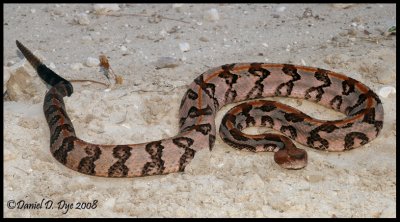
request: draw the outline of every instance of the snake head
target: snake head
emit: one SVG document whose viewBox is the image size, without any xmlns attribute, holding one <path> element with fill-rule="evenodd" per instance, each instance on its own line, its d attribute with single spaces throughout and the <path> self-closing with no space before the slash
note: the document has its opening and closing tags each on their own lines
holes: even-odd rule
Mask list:
<svg viewBox="0 0 400 222">
<path fill-rule="evenodd" d="M 285 146 L 277 151 L 274 155 L 274 159 L 277 164 L 286 169 L 300 169 L 304 168 L 307 164 L 307 153 L 305 150 L 297 148 L 290 139 L 284 137 L 285 139 L 284 140 L 282 136 L 283 144 L 284 142 Z"/>
</svg>

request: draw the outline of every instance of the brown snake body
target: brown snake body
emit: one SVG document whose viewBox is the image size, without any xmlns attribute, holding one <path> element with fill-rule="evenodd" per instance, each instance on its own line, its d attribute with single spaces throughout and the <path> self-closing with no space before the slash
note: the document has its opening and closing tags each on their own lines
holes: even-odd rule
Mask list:
<svg viewBox="0 0 400 222">
<path fill-rule="evenodd" d="M 223 117 L 219 132 L 222 139 L 232 147 L 256 152 L 263 151 L 275 151 L 274 159 L 281 166 L 288 169 L 300 169 L 307 165 L 307 154 L 304 150 L 296 148 L 291 139 L 312 148 L 331 151 L 340 151 L 349 150 L 364 145 L 377 137 L 383 126 L 384 111 L 379 97 L 369 88 L 355 79 L 324 69 L 285 64 L 245 63 L 229 64 L 211 69 L 198 76 L 188 87 L 180 105 L 179 116 L 179 134 L 171 138 L 146 143 L 125 145 L 102 145 L 85 142 L 77 137 L 72 123 L 67 114 L 63 97 L 72 95 L 73 89 L 71 83 L 58 75 L 48 68 L 17 40 L 17 46 L 36 70 L 41 78 L 51 87 L 45 96 L 43 107 L 45 116 L 50 129 L 50 151 L 57 160 L 69 168 L 90 175 L 108 177 L 133 177 L 162 174 L 183 171 L 198 150 L 208 147 L 211 151 L 216 137 L 215 114 L 222 106 L 239 101 L 274 96 L 298 98 L 315 102 L 345 114 L 345 119 L 329 121 L 315 119 L 294 108 L 278 102 L 259 100 L 248 101 L 233 108 Z M 266 126 L 279 131 L 284 135 L 273 134 L 251 135 L 244 134 L 240 130 L 251 126 Z"/>
</svg>

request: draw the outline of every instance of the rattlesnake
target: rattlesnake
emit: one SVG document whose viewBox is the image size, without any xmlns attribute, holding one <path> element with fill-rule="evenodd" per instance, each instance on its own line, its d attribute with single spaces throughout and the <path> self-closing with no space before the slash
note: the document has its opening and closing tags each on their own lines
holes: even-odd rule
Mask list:
<svg viewBox="0 0 400 222">
<path fill-rule="evenodd" d="M 288 169 L 300 169 L 307 165 L 307 154 L 304 150 L 296 148 L 291 139 L 312 148 L 330 151 L 344 151 L 364 145 L 377 137 L 383 126 L 384 113 L 382 104 L 378 96 L 369 88 L 355 79 L 325 69 L 286 64 L 244 63 L 229 64 L 210 69 L 197 77 L 188 87 L 180 105 L 179 114 L 179 134 L 173 137 L 147 143 L 124 145 L 101 145 L 88 143 L 77 137 L 72 123 L 67 114 L 63 98 L 73 93 L 72 84 L 48 68 L 22 44 L 16 41 L 18 47 L 43 80 L 49 85 L 50 89 L 45 95 L 43 107 L 45 116 L 50 129 L 50 151 L 56 159 L 67 167 L 85 174 L 107 177 L 131 177 L 162 174 L 182 171 L 193 158 L 196 152 L 206 147 L 212 150 L 216 137 L 215 115 L 217 111 L 226 104 L 253 99 L 234 107 L 223 117 L 219 132 L 222 139 L 233 147 L 256 152 L 261 151 L 275 151 L 274 160 L 281 166 Z M 314 119 L 298 110 L 278 102 L 257 99 L 268 96 L 290 97 L 304 99 L 318 103 L 345 114 L 345 119 L 331 121 Z M 275 134 L 247 135 L 240 131 L 249 126 L 268 126 L 287 136 Z"/>
</svg>

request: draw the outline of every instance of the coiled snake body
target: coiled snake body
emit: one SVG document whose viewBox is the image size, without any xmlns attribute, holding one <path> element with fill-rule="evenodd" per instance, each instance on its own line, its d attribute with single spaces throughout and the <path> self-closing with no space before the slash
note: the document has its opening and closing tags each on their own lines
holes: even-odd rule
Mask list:
<svg viewBox="0 0 400 222">
<path fill-rule="evenodd" d="M 274 160 L 281 166 L 288 169 L 300 169 L 307 165 L 307 154 L 304 150 L 296 148 L 291 139 L 312 148 L 331 151 L 344 151 L 364 145 L 377 137 L 382 128 L 384 115 L 382 104 L 378 96 L 369 88 L 355 79 L 324 69 L 285 64 L 241 63 L 225 65 L 211 69 L 198 76 L 188 87 L 180 105 L 179 116 L 179 134 L 171 138 L 141 144 L 123 145 L 101 145 L 88 143 L 77 137 L 72 123 L 67 114 L 63 97 L 72 95 L 73 89 L 71 83 L 61 77 L 48 68 L 24 46 L 20 42 L 16 41 L 18 47 L 43 80 L 51 87 L 45 96 L 43 107 L 45 116 L 50 129 L 50 150 L 54 157 L 67 167 L 85 174 L 107 177 L 132 177 L 162 174 L 183 171 L 198 150 L 208 147 L 211 151 L 216 138 L 216 128 L 214 120 L 217 111 L 226 104 L 245 100 L 271 96 L 290 97 L 309 100 L 343 113 L 347 116 L 343 120 L 325 121 L 312 118 L 296 109 L 278 102 L 259 100 L 248 101 L 233 108 L 223 117 L 219 132 L 222 139 L 232 147 L 256 152 L 261 151 L 275 151 Z M 272 134 L 252 135 L 243 134 L 240 130 L 251 126 L 268 126 L 285 135 Z"/>
</svg>

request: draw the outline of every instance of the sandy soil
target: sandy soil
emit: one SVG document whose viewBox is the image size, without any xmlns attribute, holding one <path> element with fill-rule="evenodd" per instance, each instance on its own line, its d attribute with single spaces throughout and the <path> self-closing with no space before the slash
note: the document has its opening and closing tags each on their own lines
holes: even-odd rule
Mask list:
<svg viewBox="0 0 400 222">
<path fill-rule="evenodd" d="M 98 67 L 85 65 L 88 57 L 98 58 L 101 53 L 106 54 L 114 71 L 124 79 L 123 85 L 106 92 L 102 86 L 75 84 L 75 93 L 65 100 L 68 112 L 74 123 L 78 136 L 90 142 L 109 144 L 140 143 L 172 136 L 177 133 L 179 103 L 187 85 L 198 75 L 212 67 L 235 62 L 259 62 L 290 63 L 324 68 L 340 72 L 359 80 L 377 92 L 384 86 L 395 86 L 396 36 L 383 36 L 383 32 L 396 25 L 396 7 L 392 4 L 364 4 L 345 7 L 331 5 L 297 4 L 255 4 L 137 5 L 119 4 L 119 11 L 111 11 L 112 15 L 96 14 L 92 4 L 30 4 L 18 5 L 4 5 L 4 56 L 3 65 L 7 68 L 14 66 L 22 59 L 15 44 L 16 38 L 45 58 L 44 62 L 66 79 L 90 79 L 106 82 Z M 110 179 L 87 176 L 68 169 L 54 159 L 49 152 L 49 130 L 42 111 L 45 88 L 39 88 L 37 94 L 14 101 L 4 101 L 4 217 L 396 217 L 396 139 L 395 96 L 381 97 L 385 111 L 385 121 L 381 136 L 361 148 L 342 153 L 328 153 L 307 148 L 310 163 L 304 170 L 285 171 L 274 163 L 272 153 L 258 153 L 240 152 L 223 143 L 219 136 L 212 152 L 205 149 L 197 154 L 184 173 L 129 179 Z M 339 114 L 308 102 L 289 99 L 278 99 L 318 118 L 327 119 L 341 118 Z M 177 67 L 156 69 L 155 62 L 162 57 L 175 57 L 179 63 Z M 218 112 L 216 123 L 220 122 L 223 114 L 232 104 Z M 27 204 L 36 209 L 19 209 Z M 36 81 L 38 76 L 33 72 L 31 81 Z M 90 209 L 75 209 L 80 204 Z M 249 129 L 256 133 L 265 129 Z M 185 47 L 188 42 L 190 49 L 182 51 Z"/>
</svg>

